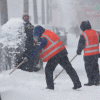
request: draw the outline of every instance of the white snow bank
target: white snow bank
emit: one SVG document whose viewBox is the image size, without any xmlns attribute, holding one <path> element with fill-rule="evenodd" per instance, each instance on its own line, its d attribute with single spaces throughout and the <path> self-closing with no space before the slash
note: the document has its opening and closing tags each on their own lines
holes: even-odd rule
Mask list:
<svg viewBox="0 0 100 100">
<path fill-rule="evenodd" d="M 8 46 L 8 48 L 12 48 L 10 47 L 15 48 L 19 47 L 18 46 L 18 44 L 22 44 L 23 40 L 25 37 L 23 25 L 23 20 L 20 18 L 14 18 L 10 19 L 7 23 L 2 26 L 1 30 L 0 39 L 0 43 L 3 44 L 4 48 L 6 46 Z"/>
<path fill-rule="evenodd" d="M 24 23 L 22 19 L 20 18 L 13 18 L 9 20 L 8 21 L 8 22 L 1 27 L 0 38 L 0 71 L 14 67 L 15 65 L 16 54 L 19 54 L 23 52 L 25 48 L 25 42 L 26 34 L 24 32 L 24 26 L 23 22 Z"/>
</svg>

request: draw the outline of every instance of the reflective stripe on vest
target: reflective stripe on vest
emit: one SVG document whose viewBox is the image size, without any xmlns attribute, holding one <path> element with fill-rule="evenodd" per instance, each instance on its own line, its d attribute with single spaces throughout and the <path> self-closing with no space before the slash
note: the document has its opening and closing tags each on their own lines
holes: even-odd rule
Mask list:
<svg viewBox="0 0 100 100">
<path fill-rule="evenodd" d="M 44 57 L 41 59 L 43 60 L 53 53 L 54 52 L 63 46 L 63 44 L 53 50 Z"/>
<path fill-rule="evenodd" d="M 99 49 L 94 49 L 96 50 L 84 51 L 84 53 L 89 53 L 99 51 Z"/>
<path fill-rule="evenodd" d="M 42 51 L 40 54 L 41 55 L 42 54 L 53 46 L 59 42 L 60 42 L 60 39 L 55 42 L 52 41 L 48 36 L 43 34 L 42 36 L 46 36 L 44 37 L 48 38 L 48 40 L 52 43 L 49 47 L 44 50 L 43 48 Z"/>
<path fill-rule="evenodd" d="M 98 44 L 89 45 L 89 41 L 87 36 L 85 32 L 83 32 L 83 33 L 85 37 L 87 46 L 84 47 L 87 48 L 95 47 L 99 46 L 99 36 L 98 32 L 96 32 L 98 39 Z M 98 49 L 91 50 L 85 51 L 84 49 L 84 53 L 90 53 L 99 51 L 99 47 Z"/>
</svg>

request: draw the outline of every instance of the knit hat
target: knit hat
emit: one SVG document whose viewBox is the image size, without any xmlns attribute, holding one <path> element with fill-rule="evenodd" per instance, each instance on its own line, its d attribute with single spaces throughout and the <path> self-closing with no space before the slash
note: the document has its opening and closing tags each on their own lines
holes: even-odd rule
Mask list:
<svg viewBox="0 0 100 100">
<path fill-rule="evenodd" d="M 30 17 L 29 16 L 29 14 L 25 13 L 22 15 L 22 19 L 26 16 Z"/>
</svg>

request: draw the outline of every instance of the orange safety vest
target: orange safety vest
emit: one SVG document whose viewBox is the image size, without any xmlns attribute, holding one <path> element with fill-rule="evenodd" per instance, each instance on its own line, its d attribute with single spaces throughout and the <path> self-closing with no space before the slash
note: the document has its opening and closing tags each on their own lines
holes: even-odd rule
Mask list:
<svg viewBox="0 0 100 100">
<path fill-rule="evenodd" d="M 85 41 L 85 45 L 84 52 L 84 56 L 89 56 L 97 54 L 99 54 L 99 33 L 92 29 L 91 30 L 87 30 L 82 33 L 83 37 L 84 35 Z"/>
<path fill-rule="evenodd" d="M 44 62 L 46 62 L 52 57 L 57 54 L 64 49 L 65 49 L 65 47 L 63 43 L 60 39 L 56 34 L 49 30 L 45 30 L 45 32 L 43 33 L 41 37 L 45 37 L 47 40 L 47 44 L 43 49 L 39 51 L 41 60 Z"/>
</svg>

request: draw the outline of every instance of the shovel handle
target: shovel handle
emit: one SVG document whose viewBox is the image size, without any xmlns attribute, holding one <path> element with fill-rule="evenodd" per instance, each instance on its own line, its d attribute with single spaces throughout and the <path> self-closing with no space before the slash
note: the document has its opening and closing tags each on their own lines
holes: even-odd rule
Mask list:
<svg viewBox="0 0 100 100">
<path fill-rule="evenodd" d="M 59 73 L 54 79 L 53 82 L 64 70 L 63 68 Z M 70 62 L 70 63 L 74 60 L 77 55 L 75 55 Z"/>
<path fill-rule="evenodd" d="M 15 66 L 15 69 L 10 72 L 9 75 L 13 72 L 26 61 L 22 61 L 16 68 Z"/>
</svg>

